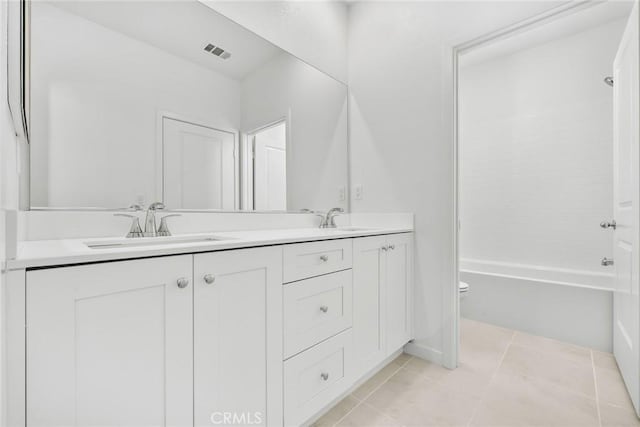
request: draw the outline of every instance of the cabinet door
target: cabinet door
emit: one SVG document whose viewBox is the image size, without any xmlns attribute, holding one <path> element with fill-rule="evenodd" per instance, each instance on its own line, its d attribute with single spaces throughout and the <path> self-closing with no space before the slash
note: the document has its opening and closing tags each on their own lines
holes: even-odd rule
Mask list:
<svg viewBox="0 0 640 427">
<path fill-rule="evenodd" d="M 382 249 L 386 244 L 386 236 L 373 236 L 375 237 L 355 238 L 353 244 L 353 318 L 354 362 L 356 378 L 368 371 L 385 359 L 384 332 L 383 326 L 385 316 L 383 303 L 385 299 L 384 279 L 386 275 L 386 253 Z"/>
<path fill-rule="evenodd" d="M 407 234 L 388 235 L 386 257 L 386 326 L 385 330 L 387 350 L 388 355 L 402 348 L 412 337 L 412 234 Z"/>
<path fill-rule="evenodd" d="M 180 278 L 191 279 L 192 257 L 188 255 L 133 261 L 103 263 L 81 266 L 31 271 L 27 273 L 27 418 L 29 426 L 106 426 L 125 425 L 148 426 L 183 426 L 192 424 L 192 285 L 188 282 L 177 283 Z"/>
<path fill-rule="evenodd" d="M 282 424 L 282 367 L 283 353 L 282 330 L 282 249 L 273 247 L 202 254 L 194 256 L 194 396 L 195 426 L 243 424 L 276 426 Z"/>
</svg>

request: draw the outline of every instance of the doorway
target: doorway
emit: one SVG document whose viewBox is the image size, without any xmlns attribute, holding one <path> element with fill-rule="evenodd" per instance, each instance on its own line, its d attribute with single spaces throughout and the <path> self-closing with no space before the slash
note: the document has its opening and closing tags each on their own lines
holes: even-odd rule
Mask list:
<svg viewBox="0 0 640 427">
<path fill-rule="evenodd" d="M 248 171 L 246 177 L 247 183 L 246 188 L 247 196 L 246 200 L 251 205 L 251 209 L 261 211 L 287 211 L 287 123 L 285 119 L 276 122 L 247 133 L 247 148 L 251 154 L 250 159 L 246 164 Z"/>
<path fill-rule="evenodd" d="M 629 253 L 635 253 L 637 239 L 624 238 L 611 227 L 623 182 L 638 182 L 637 160 L 625 162 L 634 177 L 619 178 L 621 159 L 636 159 L 635 150 L 625 155 L 613 148 L 623 143 L 627 149 L 637 146 L 637 133 L 625 140 L 619 131 L 623 118 L 636 117 L 626 128 L 637 131 L 637 76 L 637 65 L 624 67 L 636 85 L 625 90 L 627 102 L 611 87 L 625 38 L 636 41 L 627 57 L 632 63 L 638 55 L 635 32 L 639 22 L 629 19 L 633 2 L 570 4 L 456 48 L 455 53 L 458 226 L 458 278 L 454 292 L 459 295 L 458 320 L 464 335 L 458 346 L 458 364 L 465 366 L 465 325 L 483 323 L 515 331 L 500 357 L 509 360 L 509 345 L 522 346 L 517 337 L 534 336 L 538 345 L 567 346 L 605 354 L 614 353 L 637 410 L 637 376 L 640 360 L 637 356 L 638 324 L 637 278 L 625 273 L 625 258 L 614 239 L 622 239 Z M 631 362 L 622 361 L 621 355 L 631 353 L 620 349 L 619 319 L 626 306 L 630 346 L 636 349 Z M 637 205 L 637 198 L 628 197 L 620 202 L 629 207 Z M 634 218 L 628 229 L 637 235 L 637 222 Z M 633 373 L 626 374 L 624 365 L 633 365 Z M 614 267 L 612 259 L 621 258 Z"/>
</svg>

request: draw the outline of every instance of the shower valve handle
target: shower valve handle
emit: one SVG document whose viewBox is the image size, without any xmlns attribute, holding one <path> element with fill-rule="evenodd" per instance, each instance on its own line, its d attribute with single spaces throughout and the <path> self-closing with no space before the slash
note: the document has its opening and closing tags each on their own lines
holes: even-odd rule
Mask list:
<svg viewBox="0 0 640 427">
<path fill-rule="evenodd" d="M 601 265 L 604 266 L 610 266 L 614 265 L 614 260 L 606 257 L 604 257 L 601 261 Z"/>
<path fill-rule="evenodd" d="M 616 229 L 617 225 L 615 220 L 611 220 L 610 222 L 608 221 L 604 221 L 600 223 L 600 227 L 605 229 L 609 228 Z"/>
</svg>

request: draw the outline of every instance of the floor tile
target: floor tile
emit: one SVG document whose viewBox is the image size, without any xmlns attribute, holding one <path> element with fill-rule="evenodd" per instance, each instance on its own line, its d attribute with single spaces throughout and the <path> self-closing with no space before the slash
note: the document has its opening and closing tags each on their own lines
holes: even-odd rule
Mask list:
<svg viewBox="0 0 640 427">
<path fill-rule="evenodd" d="M 591 349 L 555 340 L 549 338 L 532 335 L 521 332 L 515 332 L 513 339 L 513 343 L 523 346 L 533 348 L 537 350 L 549 353 L 559 357 L 565 357 L 574 361 L 577 363 L 583 363 L 591 365 Z"/>
<path fill-rule="evenodd" d="M 596 368 L 601 368 L 618 370 L 618 366 L 612 353 L 608 353 L 592 350 L 593 362 Z"/>
<path fill-rule="evenodd" d="M 402 366 L 394 361 L 393 361 L 387 365 L 353 392 L 353 395 L 360 400 L 364 400 L 367 396 L 399 370 Z"/>
<path fill-rule="evenodd" d="M 511 342 L 514 332 L 503 328 L 466 319 L 462 319 L 461 326 L 460 363 L 465 365 L 476 372 L 493 373 L 497 368 L 507 348 Z"/>
<path fill-rule="evenodd" d="M 337 404 L 328 412 L 315 422 L 312 426 L 315 427 L 326 427 L 333 426 L 355 407 L 361 402 L 350 394 L 341 401 Z"/>
<path fill-rule="evenodd" d="M 545 351 L 540 351 L 532 347 L 527 347 L 516 344 L 511 344 L 498 371 L 508 375 L 525 377 L 548 382 L 556 386 L 565 388 L 569 390 L 595 399 L 595 387 L 592 363 L 577 362 L 573 359 Z"/>
<path fill-rule="evenodd" d="M 594 352 L 594 356 L 595 378 L 598 391 L 598 397 L 601 403 L 606 403 L 624 407 L 630 407 L 631 403 L 628 393 L 614 358 L 612 354 Z"/>
<path fill-rule="evenodd" d="M 363 403 L 350 412 L 347 416 L 340 421 L 336 426 L 345 427 L 399 427 L 402 426 L 388 416 L 382 413 L 373 407 L 364 403 Z"/>
<path fill-rule="evenodd" d="M 461 353 L 459 369 L 450 370 L 438 365 L 403 353 L 319 420 L 313 427 L 342 426 L 374 427 L 379 426 L 420 426 L 474 426 L 501 427 L 534 426 L 567 427 L 602 426 L 640 426 L 632 407 L 613 355 L 549 339 L 464 319 L 461 323 Z M 596 398 L 599 398 L 600 418 Z"/>
<path fill-rule="evenodd" d="M 491 378 L 494 373 L 475 369 L 462 361 L 458 368 L 453 370 L 445 368 L 440 365 L 417 358 L 413 358 L 404 367 L 404 369 L 415 372 L 435 381 L 453 388 L 460 388 L 479 397 L 483 394 L 489 384 Z"/>
<path fill-rule="evenodd" d="M 403 366 L 410 361 L 413 357 L 410 355 L 406 353 L 401 353 L 397 358 L 393 360 L 393 362 L 401 366 Z"/>
<path fill-rule="evenodd" d="M 640 421 L 632 407 L 629 406 L 625 407 L 620 407 L 607 404 L 600 404 L 600 412 L 602 424 L 602 427 L 640 427 Z"/>
<path fill-rule="evenodd" d="M 472 426 L 507 426 L 511 427 L 522 426 L 577 427 L 598 426 L 599 422 L 595 400 L 559 387 L 554 386 L 547 382 L 521 376 L 498 373 L 492 382 L 487 392 L 471 422 Z"/>
<path fill-rule="evenodd" d="M 465 426 L 470 419 L 474 409 L 480 399 L 462 389 L 452 388 L 425 377 L 416 372 L 403 368 L 370 396 L 365 402 L 387 414 L 405 426 Z"/>
</svg>

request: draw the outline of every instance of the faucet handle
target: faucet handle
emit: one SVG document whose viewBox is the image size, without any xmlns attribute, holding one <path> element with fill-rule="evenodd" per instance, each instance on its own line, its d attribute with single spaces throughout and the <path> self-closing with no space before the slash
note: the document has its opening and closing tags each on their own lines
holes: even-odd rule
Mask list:
<svg viewBox="0 0 640 427">
<path fill-rule="evenodd" d="M 334 207 L 327 212 L 325 220 L 325 227 L 328 228 L 336 228 L 335 220 L 335 216 L 340 215 L 338 214 L 344 213 L 344 209 L 340 207 Z"/>
<path fill-rule="evenodd" d="M 143 207 L 139 204 L 133 204 L 129 206 L 128 210 L 135 211 L 142 211 L 143 209 Z"/>
<path fill-rule="evenodd" d="M 321 219 L 319 226 L 319 228 L 325 228 L 326 226 L 326 218 L 325 214 L 320 213 L 312 212 L 314 215 L 320 217 Z"/>
<path fill-rule="evenodd" d="M 168 228 L 167 222 L 167 218 L 181 216 L 181 214 L 170 214 L 161 218 L 160 224 L 157 231 L 157 236 L 171 236 L 171 234 Z"/>
<path fill-rule="evenodd" d="M 117 213 L 113 216 L 126 217 L 131 218 L 132 220 L 131 226 L 129 231 L 126 236 L 128 238 L 134 238 L 143 237 L 143 232 L 139 222 L 139 218 L 137 216 L 128 214 Z"/>
<path fill-rule="evenodd" d="M 147 208 L 150 210 L 162 210 L 166 208 L 166 206 L 161 202 L 154 202 Z"/>
</svg>

